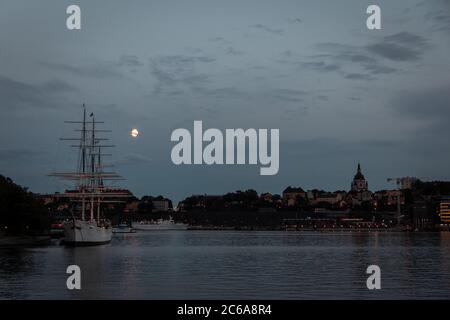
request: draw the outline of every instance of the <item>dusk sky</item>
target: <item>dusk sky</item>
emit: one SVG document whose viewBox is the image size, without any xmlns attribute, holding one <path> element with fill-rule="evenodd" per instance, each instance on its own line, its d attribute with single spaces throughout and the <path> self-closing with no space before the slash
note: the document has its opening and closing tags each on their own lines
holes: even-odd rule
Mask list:
<svg viewBox="0 0 450 320">
<path fill-rule="evenodd" d="M 329 190 L 348 190 L 359 160 L 371 191 L 394 187 L 386 182 L 387 177 L 415 176 L 427 180 L 450 180 L 450 0 L 363 1 L 271 0 L 93 1 L 1 0 L 0 8 L 0 174 L 10 177 L 16 182 L 40 193 L 60 191 L 69 186 L 46 176 L 49 172 L 76 168 L 76 154 L 59 137 L 74 137 L 73 127 L 62 122 L 81 119 L 83 102 L 112 132 L 109 136 L 116 146 L 110 161 L 126 180 L 121 184 L 137 195 L 165 195 L 176 202 L 192 194 L 218 194 L 251 188 L 261 192 L 281 193 L 288 185 Z M 177 128 L 193 130 L 193 120 L 202 120 L 204 128 L 280 128 L 280 169 L 276 176 L 259 176 L 259 165 L 231 166 L 177 166 L 172 163 L 170 134 Z M 66 28 L 66 6 L 78 3 L 82 12 L 82 30 L 70 31 Z M 368 30 L 366 26 L 366 8 L 371 4 L 380 5 L 382 12 L 382 30 Z M 131 128 L 139 128 L 140 136 L 134 140 L 130 135 Z"/>
</svg>

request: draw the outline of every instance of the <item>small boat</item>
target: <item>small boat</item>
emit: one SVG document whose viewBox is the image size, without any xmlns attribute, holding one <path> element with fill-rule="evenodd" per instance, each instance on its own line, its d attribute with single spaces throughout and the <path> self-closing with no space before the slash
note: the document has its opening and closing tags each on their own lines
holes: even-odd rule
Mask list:
<svg viewBox="0 0 450 320">
<path fill-rule="evenodd" d="M 123 224 L 120 224 L 115 227 L 113 227 L 112 231 L 114 234 L 121 233 L 134 233 L 137 231 L 126 223 L 121 223 Z"/>
<path fill-rule="evenodd" d="M 143 231 L 147 231 L 170 230 L 185 230 L 189 229 L 187 224 L 174 222 L 174 221 L 171 216 L 170 220 L 159 219 L 155 221 L 154 220 L 148 221 L 133 222 L 132 227 L 137 230 Z"/>
<path fill-rule="evenodd" d="M 51 224 L 50 235 L 51 237 L 56 239 L 60 238 L 64 236 L 65 228 L 64 222 L 59 222 Z"/>
</svg>

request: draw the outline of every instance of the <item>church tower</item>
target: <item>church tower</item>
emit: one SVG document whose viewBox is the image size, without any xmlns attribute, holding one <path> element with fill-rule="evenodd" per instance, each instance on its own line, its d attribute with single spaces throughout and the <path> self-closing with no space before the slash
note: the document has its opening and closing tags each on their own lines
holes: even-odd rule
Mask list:
<svg viewBox="0 0 450 320">
<path fill-rule="evenodd" d="M 358 162 L 357 172 L 355 175 L 351 185 L 351 191 L 358 192 L 358 193 L 368 191 L 368 184 L 363 174 L 362 173 L 360 164 Z"/>
</svg>

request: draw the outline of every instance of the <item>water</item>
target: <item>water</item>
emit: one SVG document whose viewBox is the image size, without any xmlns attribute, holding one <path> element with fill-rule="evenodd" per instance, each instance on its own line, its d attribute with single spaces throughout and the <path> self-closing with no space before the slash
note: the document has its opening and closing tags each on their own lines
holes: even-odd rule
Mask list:
<svg viewBox="0 0 450 320">
<path fill-rule="evenodd" d="M 450 233 L 341 233 L 202 231 L 157 231 L 115 235 L 111 244 L 97 247 L 67 248 L 56 244 L 44 247 L 7 249 L 0 248 L 0 299 L 214 299 L 401 299 L 450 298 Z M 72 264 L 80 265 L 82 272 L 82 291 L 69 291 L 66 287 L 66 267 Z M 373 264 L 381 266 L 382 289 L 369 291 L 366 286 L 366 268 Z"/>
</svg>

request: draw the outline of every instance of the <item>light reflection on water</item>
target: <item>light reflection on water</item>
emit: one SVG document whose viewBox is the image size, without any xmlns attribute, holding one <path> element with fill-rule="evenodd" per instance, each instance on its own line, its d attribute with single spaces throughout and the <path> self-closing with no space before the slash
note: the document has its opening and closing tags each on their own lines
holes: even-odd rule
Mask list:
<svg viewBox="0 0 450 320">
<path fill-rule="evenodd" d="M 56 245 L 33 248 L 0 248 L 0 299 L 8 299 L 206 299 L 335 299 L 340 298 L 361 299 L 440 298 L 450 298 L 450 233 L 342 233 L 195 231 L 156 231 L 131 234 L 116 235 L 111 244 L 97 247 L 71 248 Z M 80 265 L 82 272 L 82 291 L 70 291 L 66 289 L 66 267 L 72 264 Z M 382 274 L 382 290 L 370 291 L 366 288 L 366 268 L 372 264 L 380 265 Z"/>
</svg>

